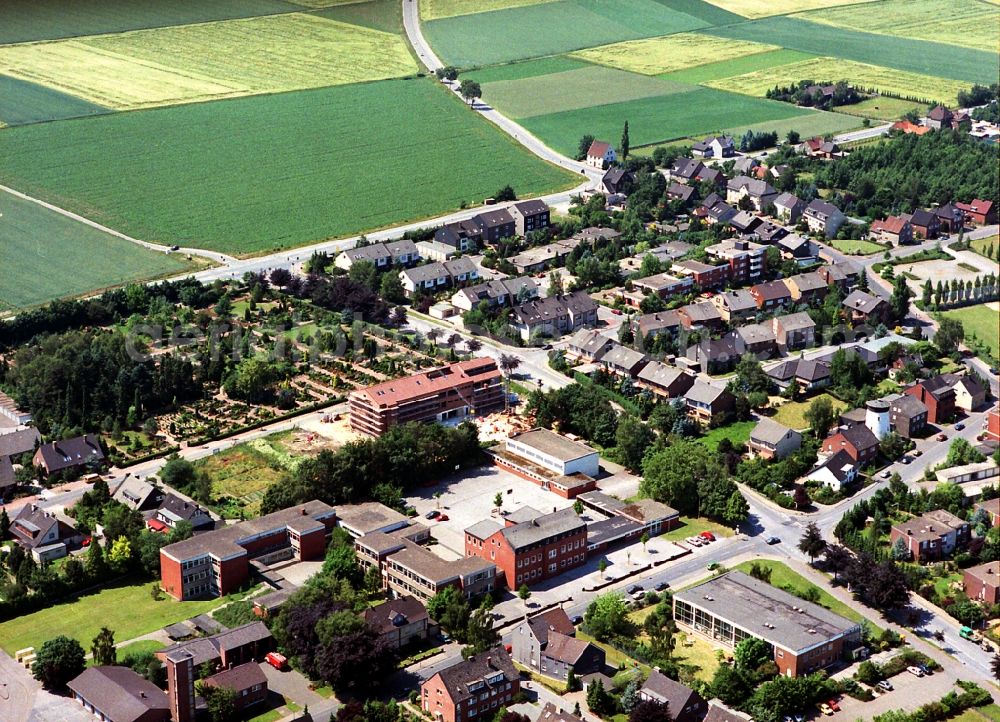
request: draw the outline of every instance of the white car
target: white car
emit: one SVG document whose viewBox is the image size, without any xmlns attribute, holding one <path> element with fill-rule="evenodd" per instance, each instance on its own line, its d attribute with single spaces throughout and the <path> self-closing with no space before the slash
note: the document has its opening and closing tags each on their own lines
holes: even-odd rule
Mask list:
<svg viewBox="0 0 1000 722">
<path fill-rule="evenodd" d="M 705 543 L 698 537 L 688 537 L 685 541 L 690 545 L 700 547 Z"/>
<path fill-rule="evenodd" d="M 920 677 L 924 677 L 924 672 L 919 667 L 915 666 L 907 666 L 907 671 L 915 676 Z"/>
</svg>

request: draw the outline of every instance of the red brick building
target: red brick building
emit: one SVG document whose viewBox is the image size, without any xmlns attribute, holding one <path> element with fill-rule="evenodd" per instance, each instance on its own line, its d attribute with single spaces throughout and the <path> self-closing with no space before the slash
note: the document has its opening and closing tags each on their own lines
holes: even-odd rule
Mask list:
<svg viewBox="0 0 1000 722">
<path fill-rule="evenodd" d="M 1000 406 L 996 406 L 987 413 L 985 425 L 985 435 L 987 439 L 995 441 L 1000 441 Z"/>
<path fill-rule="evenodd" d="M 377 437 L 393 426 L 409 422 L 437 421 L 490 412 L 504 405 L 501 374 L 494 360 L 490 358 L 475 358 L 353 391 L 349 396 L 350 425 L 354 431 Z"/>
<path fill-rule="evenodd" d="M 978 199 L 974 199 L 969 203 L 955 202 L 955 207 L 964 213 L 966 219 L 976 226 L 989 225 L 997 223 L 997 214 L 996 205 L 991 201 Z"/>
<path fill-rule="evenodd" d="M 874 460 L 879 452 L 879 440 L 864 424 L 857 424 L 848 428 L 839 431 L 823 441 L 822 452 L 826 454 L 834 454 L 840 451 L 844 451 L 850 456 L 852 460 L 863 466 Z"/>
<path fill-rule="evenodd" d="M 489 519 L 465 529 L 465 556 L 478 557 L 496 564 L 498 581 L 501 577 L 509 589 L 516 590 L 523 584 L 531 585 L 542 580 L 555 576 L 584 563 L 587 549 L 587 524 L 570 508 L 543 515 L 528 506 L 506 517 L 504 528 Z"/>
<path fill-rule="evenodd" d="M 520 692 L 519 675 L 505 649 L 498 647 L 473 656 L 439 672 L 421 684 L 421 709 L 439 722 L 466 722 L 485 719 L 490 721 L 501 707 L 509 705 Z"/>
<path fill-rule="evenodd" d="M 914 397 L 924 403 L 928 410 L 927 422 L 934 424 L 939 424 L 950 420 L 955 415 L 956 405 L 955 391 L 951 381 L 943 377 L 939 376 L 922 381 L 904 389 L 903 393 Z"/>
<path fill-rule="evenodd" d="M 1000 602 L 1000 562 L 990 562 L 963 570 L 963 590 L 970 599 L 980 601 L 990 605 L 994 605 Z"/>
<path fill-rule="evenodd" d="M 181 601 L 202 597 L 224 596 L 237 589 L 249 580 L 251 560 L 259 559 L 267 563 L 285 559 L 310 560 L 323 558 L 328 537 L 336 522 L 336 511 L 327 504 L 314 500 L 255 519 L 246 521 L 166 546 L 160 551 L 161 573 L 161 586 L 166 593 Z"/>
<path fill-rule="evenodd" d="M 914 562 L 934 561 L 950 557 L 954 551 L 966 548 L 971 536 L 971 528 L 969 524 L 946 510 L 941 509 L 928 512 L 923 515 L 892 526 L 890 537 L 890 544 L 895 545 L 899 539 L 903 540 Z"/>
</svg>

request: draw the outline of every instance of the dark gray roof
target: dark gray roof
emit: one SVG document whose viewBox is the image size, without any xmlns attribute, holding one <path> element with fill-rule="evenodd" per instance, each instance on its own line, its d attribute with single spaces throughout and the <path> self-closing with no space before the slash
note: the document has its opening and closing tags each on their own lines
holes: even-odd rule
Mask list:
<svg viewBox="0 0 1000 722">
<path fill-rule="evenodd" d="M 165 721 L 170 717 L 169 705 L 167 695 L 155 685 L 128 668 L 119 666 L 95 666 L 87 669 L 68 683 L 68 687 L 103 714 L 110 722 Z"/>
<path fill-rule="evenodd" d="M 480 690 L 501 689 L 508 683 L 518 680 L 519 676 L 510 657 L 503 648 L 498 647 L 480 653 L 442 670 L 438 674 L 452 699 L 456 705 L 479 694 Z"/>
<path fill-rule="evenodd" d="M 97 436 L 92 433 L 74 438 L 52 442 L 39 446 L 39 451 L 50 473 L 94 462 L 100 462 L 104 460 L 104 454 Z"/>
<path fill-rule="evenodd" d="M 571 312 L 575 314 L 586 313 L 597 310 L 597 303 L 582 290 L 561 296 L 553 296 L 528 302 L 515 306 L 513 310 L 513 315 L 520 323 L 528 323 L 557 318 Z"/>
<path fill-rule="evenodd" d="M 668 710 L 674 718 L 687 707 L 704 701 L 699 694 L 690 688 L 670 678 L 655 669 L 650 674 L 640 691 L 659 701 L 668 705 Z"/>
<path fill-rule="evenodd" d="M 787 331 L 815 328 L 816 324 L 806 312 L 796 312 L 796 313 L 775 317 L 775 322 Z"/>
<path fill-rule="evenodd" d="M 0 456 L 0 493 L 7 487 L 15 485 L 15 474 L 12 463 L 8 457 Z"/>
<path fill-rule="evenodd" d="M 828 469 L 835 478 L 842 483 L 847 480 L 848 473 L 856 467 L 856 463 L 846 451 L 840 450 L 825 460 L 818 463 L 811 473 L 824 468 Z"/>
<path fill-rule="evenodd" d="M 641 370 L 638 375 L 639 379 L 653 385 L 663 387 L 667 387 L 673 384 L 680 378 L 688 375 L 682 370 L 656 361 L 652 361 Z"/>
<path fill-rule="evenodd" d="M 838 208 L 830 203 L 819 199 L 815 199 L 808 204 L 805 210 L 806 214 L 813 215 L 820 218 L 828 218 L 840 212 Z"/>
<path fill-rule="evenodd" d="M 775 206 L 789 208 L 793 208 L 796 206 L 801 206 L 802 202 L 798 197 L 793 194 L 785 192 L 777 196 L 777 197 L 773 202 Z"/>
<path fill-rule="evenodd" d="M 550 209 L 545 202 L 536 199 L 517 202 L 511 206 L 511 210 L 516 209 L 518 213 L 524 216 L 529 216 L 541 214 L 546 212 Z"/>
<path fill-rule="evenodd" d="M 756 308 L 756 303 L 752 295 L 748 290 L 742 289 L 724 291 L 716 296 L 722 304 L 732 312 L 737 312 L 749 310 Z"/>
<path fill-rule="evenodd" d="M 907 394 L 901 394 L 899 397 L 893 400 L 890 407 L 893 412 L 897 413 L 909 418 L 914 418 L 929 411 L 924 403 L 914 396 Z"/>
<path fill-rule="evenodd" d="M 852 310 L 855 310 L 865 314 L 869 314 L 876 310 L 884 301 L 880 298 L 871 295 L 861 290 L 855 290 L 844 299 L 843 306 Z"/>
<path fill-rule="evenodd" d="M 546 702 L 536 722 L 583 722 L 582 718 L 565 711 L 556 707 L 554 703 L 550 702 Z"/>
<path fill-rule="evenodd" d="M 486 228 L 491 228 L 514 223 L 514 219 L 506 209 L 495 209 L 497 210 L 486 211 L 478 214 L 474 217 L 474 221 L 481 227 Z"/>
<path fill-rule="evenodd" d="M 0 457 L 19 455 L 25 453 L 34 451 L 36 444 L 42 440 L 39 431 L 31 426 L 26 428 L 10 430 L 0 434 Z"/>
<path fill-rule="evenodd" d="M 502 528 L 499 524 L 491 520 L 486 519 L 478 522 L 465 529 L 465 533 L 470 535 L 476 538 L 485 540 L 490 537 Z"/>
<path fill-rule="evenodd" d="M 695 177 L 704 166 L 701 161 L 687 158 L 677 158 L 671 169 L 671 175 L 687 179 L 691 179 Z"/>
<path fill-rule="evenodd" d="M 413 596 L 404 596 L 364 610 L 363 616 L 366 623 L 382 633 L 389 632 L 401 626 L 427 620 L 428 614 L 423 604 Z"/>
<path fill-rule="evenodd" d="M 685 393 L 684 398 L 692 401 L 696 401 L 707 404 L 711 404 L 717 401 L 721 397 L 728 393 L 726 389 L 702 382 L 696 380 L 693 386 Z"/>
<path fill-rule="evenodd" d="M 878 446 L 879 440 L 865 424 L 858 424 L 841 430 L 840 432 L 846 440 L 858 449 L 872 448 Z"/>
<path fill-rule="evenodd" d="M 591 646 L 589 642 L 557 631 L 551 631 L 548 637 L 548 643 L 543 652 L 545 656 L 572 666 L 576 664 Z"/>
<path fill-rule="evenodd" d="M 519 549 L 529 547 L 553 536 L 586 530 L 586 524 L 575 512 L 572 508 L 568 508 L 538 517 L 531 521 L 503 529 L 502 533 L 512 548 Z"/>
<path fill-rule="evenodd" d="M 791 293 L 784 281 L 779 279 L 774 281 L 769 281 L 754 285 L 750 290 L 755 296 L 759 296 L 766 301 L 769 300 L 777 300 L 791 297 Z"/>
<path fill-rule="evenodd" d="M 200 516 L 208 516 L 208 512 L 198 504 L 183 499 L 171 493 L 167 493 L 164 497 L 160 506 L 160 510 L 179 519 L 189 521 Z"/>
<path fill-rule="evenodd" d="M 750 436 L 751 440 L 757 440 L 772 444 L 776 444 L 781 441 L 790 433 L 801 438 L 801 434 L 771 419 L 765 417 L 761 419 L 752 431 Z"/>
<path fill-rule="evenodd" d="M 166 657 L 180 653 L 190 654 L 193 658 L 195 667 L 205 662 L 220 658 L 223 650 L 229 651 L 250 644 L 270 639 L 271 633 L 263 622 L 257 621 L 223 631 L 207 637 L 202 637 L 169 646 L 157 653 Z"/>
<path fill-rule="evenodd" d="M 210 686 L 224 687 L 239 692 L 250 689 L 256 685 L 267 685 L 267 679 L 260 665 L 254 662 L 249 662 L 223 671 L 211 676 L 203 681 Z"/>
</svg>

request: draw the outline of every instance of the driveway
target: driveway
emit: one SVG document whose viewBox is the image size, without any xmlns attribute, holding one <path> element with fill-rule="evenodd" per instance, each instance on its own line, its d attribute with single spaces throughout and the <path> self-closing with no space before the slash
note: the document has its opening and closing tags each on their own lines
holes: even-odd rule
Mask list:
<svg viewBox="0 0 1000 722">
<path fill-rule="evenodd" d="M 18 664 L 7 653 L 0 650 L 0 722 L 26 722 L 29 718 L 36 695 L 40 689 L 40 685 L 23 666 Z"/>
</svg>

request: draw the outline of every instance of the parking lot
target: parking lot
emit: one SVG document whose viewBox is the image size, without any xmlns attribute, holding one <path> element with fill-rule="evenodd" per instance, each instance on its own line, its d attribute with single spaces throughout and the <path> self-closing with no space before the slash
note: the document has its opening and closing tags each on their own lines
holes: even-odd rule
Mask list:
<svg viewBox="0 0 1000 722">
<path fill-rule="evenodd" d="M 877 715 L 893 710 L 902 709 L 914 709 L 929 702 L 936 701 L 955 688 L 955 676 L 943 670 L 928 676 L 918 677 L 905 671 L 893 677 L 888 681 L 894 686 L 892 691 L 884 692 L 869 702 L 863 702 L 845 695 L 839 702 L 841 711 L 834 714 L 832 719 L 841 718 L 845 720 L 872 719 Z M 851 677 L 858 665 L 854 665 L 848 669 L 834 675 L 835 678 Z M 817 711 L 813 718 L 824 718 Z"/>
</svg>

